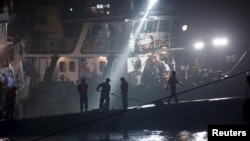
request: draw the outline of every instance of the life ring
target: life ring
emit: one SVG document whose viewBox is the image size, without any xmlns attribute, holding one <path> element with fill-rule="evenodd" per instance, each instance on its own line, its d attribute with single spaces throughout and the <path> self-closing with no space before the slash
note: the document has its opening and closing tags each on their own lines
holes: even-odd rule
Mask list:
<svg viewBox="0 0 250 141">
<path fill-rule="evenodd" d="M 92 47 L 93 49 L 92 44 L 90 40 L 86 40 L 88 41 L 85 41 L 81 49 L 81 52 L 84 53 L 91 53 L 92 51 Z"/>
</svg>

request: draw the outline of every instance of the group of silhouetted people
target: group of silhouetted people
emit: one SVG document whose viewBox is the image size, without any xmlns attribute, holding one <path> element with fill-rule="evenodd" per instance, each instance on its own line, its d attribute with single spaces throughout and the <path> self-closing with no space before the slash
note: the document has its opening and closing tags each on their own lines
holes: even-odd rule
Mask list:
<svg viewBox="0 0 250 141">
<path fill-rule="evenodd" d="M 110 81 L 112 81 L 108 78 L 106 78 L 106 81 L 99 84 L 98 85 L 96 88 L 97 91 L 100 92 L 99 110 L 102 111 L 108 111 L 110 106 L 110 92 L 111 88 Z M 85 79 L 81 79 L 81 83 L 79 84 L 77 88 L 79 92 L 80 96 L 80 111 L 82 114 L 83 110 L 83 102 L 85 107 L 85 112 L 87 112 L 88 108 L 88 90 L 89 86 Z M 178 84 L 182 85 L 178 80 L 176 76 L 176 71 L 172 71 L 172 73 L 168 81 L 167 86 L 167 90 L 168 90 L 170 86 L 171 93 L 170 96 L 168 98 L 167 102 L 170 103 L 171 99 L 174 98 L 175 98 L 175 102 L 178 103 L 178 100 L 176 92 L 176 84 Z M 120 86 L 122 101 L 122 107 L 123 109 L 127 109 L 128 107 L 128 91 L 129 85 L 127 81 L 124 77 L 119 78 L 121 82 Z"/>
<path fill-rule="evenodd" d="M 106 78 L 106 81 L 99 84 L 98 85 L 95 89 L 99 92 L 101 92 L 99 106 L 99 110 L 104 111 L 109 110 L 110 102 L 110 94 L 111 86 L 109 82 L 112 81 L 108 78 Z M 83 112 L 83 102 L 85 106 L 85 112 L 87 112 L 88 106 L 88 88 L 89 88 L 88 84 L 85 79 L 82 79 L 80 84 L 78 86 L 78 90 L 80 94 L 80 111 Z M 178 84 L 182 85 L 178 80 L 176 76 L 176 71 L 172 71 L 171 77 L 169 79 L 167 85 L 167 91 L 170 86 L 171 94 L 169 97 L 167 102 L 170 103 L 171 100 L 174 96 L 176 104 L 178 101 L 178 99 L 176 93 L 176 84 Z M 120 80 L 121 82 L 120 87 L 122 99 L 122 103 L 123 109 L 127 109 L 128 107 L 128 89 L 129 85 L 127 81 L 124 77 L 121 77 Z"/>
<path fill-rule="evenodd" d="M 112 81 L 108 78 L 106 78 L 106 81 L 99 84 L 98 85 L 96 88 L 97 91 L 101 93 L 100 95 L 99 110 L 102 111 L 107 111 L 109 110 L 110 100 L 110 94 L 111 86 L 109 82 Z M 88 84 L 87 84 L 85 79 L 81 79 L 81 83 L 79 84 L 77 88 L 79 92 L 80 96 L 80 111 L 82 114 L 83 110 L 83 102 L 85 105 L 85 112 L 87 112 L 88 106 L 88 88 L 89 88 Z M 121 82 L 120 87 L 122 96 L 123 108 L 123 109 L 127 109 L 128 105 L 128 89 L 129 85 L 127 81 L 124 77 L 121 77 L 120 80 Z"/>
<path fill-rule="evenodd" d="M 4 72 L 1 77 L 2 77 L 0 83 L 0 113 L 2 118 L 7 119 L 14 119 L 15 106 L 15 102 L 17 87 L 15 85 L 15 80 L 12 70 L 11 72 L 10 70 L 9 75 L 6 75 Z"/>
</svg>

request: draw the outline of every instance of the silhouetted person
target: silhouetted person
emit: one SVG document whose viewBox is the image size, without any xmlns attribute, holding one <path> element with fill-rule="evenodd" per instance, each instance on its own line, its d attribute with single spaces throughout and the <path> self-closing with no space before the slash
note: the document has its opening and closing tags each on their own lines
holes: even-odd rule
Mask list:
<svg viewBox="0 0 250 141">
<path fill-rule="evenodd" d="M 7 91 L 5 96 L 6 100 L 6 118 L 10 118 L 10 119 L 14 118 L 15 104 L 16 93 L 17 87 L 15 85 L 15 80 L 14 75 L 12 71 L 11 72 L 10 70 L 9 75 L 7 78 Z"/>
<path fill-rule="evenodd" d="M 109 83 L 110 81 L 110 79 L 108 78 L 106 78 L 106 82 L 100 83 L 97 87 L 97 91 L 101 92 L 100 102 L 99 107 L 100 110 L 105 110 L 105 109 L 109 110 L 109 104 L 110 100 L 109 95 L 111 87 Z M 105 104 L 106 104 L 104 109 L 104 101 L 105 99 Z M 101 91 L 100 89 L 101 87 Z"/>
<path fill-rule="evenodd" d="M 4 119 L 6 115 L 6 94 L 8 90 L 7 86 L 8 84 L 8 78 L 6 74 L 4 72 L 1 77 L 1 98 L 0 102 L 1 108 L 0 106 L 1 110 L 0 108 L 1 112 L 1 115 Z"/>
<path fill-rule="evenodd" d="M 14 117 L 15 108 L 15 104 L 16 92 L 17 88 L 18 87 L 14 86 L 10 88 L 9 87 L 7 92 L 6 95 L 6 119 L 13 119 Z"/>
<path fill-rule="evenodd" d="M 78 89 L 80 96 L 80 109 L 82 114 L 83 110 L 83 101 L 85 105 L 85 112 L 87 112 L 88 106 L 88 98 L 87 94 L 88 90 L 88 85 L 85 81 L 85 79 L 81 79 L 81 83 L 78 85 Z"/>
<path fill-rule="evenodd" d="M 169 98 L 168 99 L 168 103 L 170 103 L 172 97 L 174 97 L 176 102 L 177 103 L 178 103 L 178 99 L 176 95 L 176 84 L 178 84 L 182 85 L 178 80 L 176 77 L 176 71 L 172 71 L 172 75 L 170 77 L 168 81 L 167 87 L 167 91 L 169 86 L 170 86 L 171 94 Z"/>
<path fill-rule="evenodd" d="M 122 95 L 123 109 L 127 109 L 128 105 L 128 89 L 129 85 L 125 78 L 123 77 L 120 78 L 121 83 L 120 87 Z"/>
<path fill-rule="evenodd" d="M 3 110 L 2 112 L 2 94 L 3 84 L 1 80 L 0 83 L 0 118 L 1 118 Z"/>
</svg>

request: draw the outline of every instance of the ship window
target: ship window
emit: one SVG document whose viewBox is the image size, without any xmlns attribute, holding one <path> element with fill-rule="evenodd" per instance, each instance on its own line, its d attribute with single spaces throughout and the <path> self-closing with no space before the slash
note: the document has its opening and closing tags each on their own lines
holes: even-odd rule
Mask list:
<svg viewBox="0 0 250 141">
<path fill-rule="evenodd" d="M 105 70 L 106 64 L 104 61 L 100 61 L 99 64 L 100 68 L 99 66 L 99 70 L 103 72 Z"/>
<path fill-rule="evenodd" d="M 66 70 L 66 63 L 64 62 L 60 62 L 59 64 L 60 72 L 65 72 Z"/>
<path fill-rule="evenodd" d="M 162 21 L 160 21 L 159 32 L 168 32 L 169 30 L 169 26 L 170 26 L 168 21 L 164 20 Z"/>
<path fill-rule="evenodd" d="M 75 70 L 75 62 L 74 61 L 70 61 L 69 64 L 69 71 L 71 72 L 75 72 L 76 68 Z"/>
<path fill-rule="evenodd" d="M 148 21 L 146 27 L 147 25 L 146 30 L 146 32 L 149 33 L 153 32 L 153 26 L 154 22 L 153 24 L 154 21 Z"/>
</svg>

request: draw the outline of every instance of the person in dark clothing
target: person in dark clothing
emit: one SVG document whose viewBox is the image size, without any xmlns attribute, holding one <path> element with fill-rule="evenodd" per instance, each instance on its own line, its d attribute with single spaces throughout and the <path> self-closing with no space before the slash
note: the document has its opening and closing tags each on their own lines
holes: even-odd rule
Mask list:
<svg viewBox="0 0 250 141">
<path fill-rule="evenodd" d="M 85 81 L 85 79 L 81 79 L 81 83 L 78 85 L 78 89 L 80 96 L 80 108 L 81 112 L 80 110 L 81 114 L 83 111 L 83 101 L 85 105 L 85 112 L 87 112 L 88 106 L 88 98 L 87 94 L 88 90 L 88 85 Z"/>
<path fill-rule="evenodd" d="M 168 81 L 167 87 L 167 91 L 170 85 L 171 94 L 169 98 L 168 99 L 168 103 L 170 103 L 171 98 L 174 97 L 176 102 L 177 103 L 178 103 L 178 99 L 176 95 L 176 84 L 178 84 L 182 85 L 178 80 L 176 77 L 176 71 L 172 71 L 172 74 Z"/>
<path fill-rule="evenodd" d="M 16 92 L 17 88 L 18 87 L 14 86 L 10 88 L 8 88 L 8 90 L 5 97 L 6 97 L 6 119 L 13 119 L 14 117 L 15 108 L 15 104 Z"/>
<path fill-rule="evenodd" d="M 1 80 L 0 82 L 0 118 L 1 118 L 3 114 L 2 107 L 3 106 L 2 103 L 2 94 L 3 84 Z"/>
<path fill-rule="evenodd" d="M 110 100 L 109 95 L 111 87 L 109 83 L 110 81 L 110 79 L 108 78 L 106 78 L 106 82 L 100 83 L 97 87 L 97 91 L 101 92 L 100 102 L 99 107 L 100 110 L 109 110 L 109 104 Z M 106 104 L 104 108 L 104 101 L 105 99 L 105 104 Z M 100 89 L 101 87 L 101 91 Z"/>
<path fill-rule="evenodd" d="M 127 109 L 128 105 L 128 89 L 129 85 L 125 78 L 123 77 L 120 78 L 121 83 L 120 87 L 122 95 L 123 109 Z"/>
</svg>

